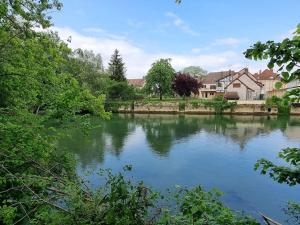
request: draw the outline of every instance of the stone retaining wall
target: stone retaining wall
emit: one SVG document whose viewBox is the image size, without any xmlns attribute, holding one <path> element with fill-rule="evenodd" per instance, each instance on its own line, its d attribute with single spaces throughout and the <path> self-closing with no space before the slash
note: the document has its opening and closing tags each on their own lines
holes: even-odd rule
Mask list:
<svg viewBox="0 0 300 225">
<path fill-rule="evenodd" d="M 194 104 L 187 103 L 180 106 L 180 103 L 172 102 L 163 102 L 159 103 L 135 103 L 133 107 L 125 107 L 123 106 L 118 109 L 118 112 L 123 113 L 176 113 L 197 114 L 215 114 L 214 109 L 206 106 Z M 230 114 L 251 115 L 278 115 L 278 110 L 276 107 L 268 108 L 263 104 L 238 104 L 231 109 L 228 109 L 223 112 L 225 114 Z M 296 108 L 292 107 L 291 113 L 295 114 L 300 115 L 300 107 Z"/>
</svg>

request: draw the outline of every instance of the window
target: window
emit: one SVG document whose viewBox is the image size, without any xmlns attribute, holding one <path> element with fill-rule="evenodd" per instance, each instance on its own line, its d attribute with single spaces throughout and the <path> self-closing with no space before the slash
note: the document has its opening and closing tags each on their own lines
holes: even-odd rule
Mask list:
<svg viewBox="0 0 300 225">
<path fill-rule="evenodd" d="M 239 83 L 234 83 L 233 86 L 233 88 L 240 88 L 241 86 L 241 84 Z"/>
<path fill-rule="evenodd" d="M 210 92 L 210 96 L 214 95 L 214 92 Z"/>
<path fill-rule="evenodd" d="M 216 89 L 216 85 L 210 85 L 210 89 Z"/>
<path fill-rule="evenodd" d="M 206 88 L 206 85 L 203 85 L 203 88 Z"/>
</svg>

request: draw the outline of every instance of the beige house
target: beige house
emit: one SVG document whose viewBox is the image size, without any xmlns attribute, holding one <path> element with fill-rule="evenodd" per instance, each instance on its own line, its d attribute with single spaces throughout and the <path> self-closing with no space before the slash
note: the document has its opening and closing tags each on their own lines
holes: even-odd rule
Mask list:
<svg viewBox="0 0 300 225">
<path fill-rule="evenodd" d="M 205 98 L 210 99 L 218 95 L 224 95 L 226 99 L 235 100 L 254 100 L 262 98 L 263 90 L 263 85 L 253 74 L 252 75 L 246 67 L 238 72 L 232 71 L 233 70 L 225 71 L 208 73 L 208 74 L 202 81 L 203 87 L 199 91 L 199 98 Z"/>
<path fill-rule="evenodd" d="M 265 98 L 275 95 L 279 97 L 281 97 L 284 95 L 286 86 L 284 84 L 282 88 L 283 89 L 277 90 L 275 86 L 278 81 L 279 83 L 281 79 L 280 78 L 277 74 L 272 71 L 274 70 L 272 70 L 267 69 L 262 72 L 257 73 L 253 75 L 258 79 L 259 83 L 260 82 L 264 85 L 263 89 L 263 93 Z"/>
<path fill-rule="evenodd" d="M 247 68 L 244 68 L 233 76 L 233 80 L 224 88 L 225 90 L 225 98 L 227 93 L 229 93 L 232 95 L 238 96 L 239 100 L 258 100 L 263 98 L 262 93 L 263 95 L 263 84 L 258 81 L 255 76 L 251 74 Z"/>
<path fill-rule="evenodd" d="M 131 85 L 135 87 L 140 89 L 144 87 L 145 83 L 145 81 L 142 77 L 142 79 L 127 79 L 127 82 Z"/>
<path fill-rule="evenodd" d="M 213 72 L 209 73 L 201 80 L 202 86 L 199 91 L 199 97 L 202 98 L 210 99 L 214 97 L 219 94 L 223 94 L 224 92 L 224 87 L 227 81 L 228 83 L 230 82 L 232 77 L 235 73 L 234 71 L 228 70 L 230 71 Z M 222 80 L 221 81 L 221 82 L 218 81 Z"/>
</svg>

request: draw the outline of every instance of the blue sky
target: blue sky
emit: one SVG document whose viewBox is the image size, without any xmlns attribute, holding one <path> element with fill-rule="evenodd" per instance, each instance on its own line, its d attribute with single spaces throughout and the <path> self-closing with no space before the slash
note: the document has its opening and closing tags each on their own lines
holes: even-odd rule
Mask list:
<svg viewBox="0 0 300 225">
<path fill-rule="evenodd" d="M 265 62 L 254 62 L 244 59 L 243 52 L 252 44 L 259 40 L 263 41 L 270 40 L 280 40 L 290 35 L 300 20 L 300 0 L 183 0 L 182 4 L 178 5 L 172 0 L 61 0 L 64 6 L 61 12 L 52 14 L 55 29 L 65 41 L 71 35 L 72 40 L 70 47 L 75 48 L 79 47 L 92 50 L 102 55 L 106 65 L 115 47 L 119 49 L 124 59 L 127 69 L 127 77 L 131 78 L 144 76 L 154 60 L 161 58 L 172 58 L 172 65 L 178 70 L 190 65 L 198 65 L 210 71 L 230 69 L 240 70 L 247 65 L 253 73 L 266 67 Z"/>
</svg>

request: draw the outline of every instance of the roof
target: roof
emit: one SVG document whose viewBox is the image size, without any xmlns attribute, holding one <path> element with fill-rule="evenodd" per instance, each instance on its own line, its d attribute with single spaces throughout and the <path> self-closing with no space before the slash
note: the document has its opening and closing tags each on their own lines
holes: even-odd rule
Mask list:
<svg viewBox="0 0 300 225">
<path fill-rule="evenodd" d="M 260 82 L 259 82 L 257 78 L 249 72 L 248 68 L 245 68 L 241 70 L 237 73 L 237 78 L 239 78 L 244 75 L 246 75 L 254 82 L 261 87 L 264 85 Z"/>
<path fill-rule="evenodd" d="M 229 71 L 213 72 L 208 73 L 202 80 L 202 83 L 205 84 L 213 84 L 217 82 L 217 81 L 230 75 L 234 75 L 235 73 L 234 71 L 230 70 Z"/>
<path fill-rule="evenodd" d="M 138 87 L 143 87 L 145 82 L 144 79 L 127 79 L 128 83 L 133 86 Z"/>
<path fill-rule="evenodd" d="M 239 96 L 237 92 L 227 92 L 226 94 L 225 92 L 224 98 L 228 100 L 239 100 Z"/>
<path fill-rule="evenodd" d="M 266 69 L 262 72 L 254 74 L 255 77 L 259 80 L 279 80 L 279 76 L 275 73 L 274 74 L 273 70 Z"/>
<path fill-rule="evenodd" d="M 226 88 L 232 84 L 237 80 L 242 84 L 248 89 L 254 92 L 255 91 L 239 79 L 239 77 L 235 79 L 226 86 L 225 89 L 228 89 Z M 259 85 L 256 81 L 255 83 L 258 85 Z"/>
</svg>

